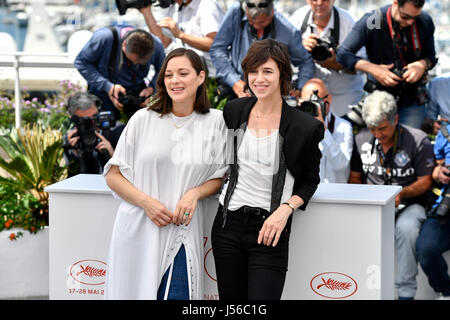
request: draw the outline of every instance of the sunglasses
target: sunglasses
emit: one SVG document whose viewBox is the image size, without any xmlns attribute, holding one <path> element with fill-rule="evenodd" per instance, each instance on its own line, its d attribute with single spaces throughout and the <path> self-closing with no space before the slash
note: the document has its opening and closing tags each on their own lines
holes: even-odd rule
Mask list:
<svg viewBox="0 0 450 320">
<path fill-rule="evenodd" d="M 269 6 L 269 2 L 261 2 L 257 4 L 251 2 L 247 2 L 247 7 L 250 8 L 257 8 L 255 7 L 262 9 L 267 8 Z"/>
</svg>

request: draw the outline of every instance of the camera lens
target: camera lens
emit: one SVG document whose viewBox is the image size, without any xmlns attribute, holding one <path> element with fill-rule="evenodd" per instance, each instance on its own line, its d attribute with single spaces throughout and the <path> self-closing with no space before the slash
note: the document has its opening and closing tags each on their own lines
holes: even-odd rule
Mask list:
<svg viewBox="0 0 450 320">
<path fill-rule="evenodd" d="M 311 53 L 312 53 L 313 58 L 317 61 L 322 61 L 328 59 L 330 56 L 331 58 L 331 53 L 329 51 L 329 46 L 326 44 L 320 44 L 313 48 Z"/>
<path fill-rule="evenodd" d="M 303 101 L 299 107 L 300 110 L 306 113 L 312 115 L 310 116 L 317 117 L 318 115 L 318 106 L 316 103 L 309 101 Z"/>
</svg>

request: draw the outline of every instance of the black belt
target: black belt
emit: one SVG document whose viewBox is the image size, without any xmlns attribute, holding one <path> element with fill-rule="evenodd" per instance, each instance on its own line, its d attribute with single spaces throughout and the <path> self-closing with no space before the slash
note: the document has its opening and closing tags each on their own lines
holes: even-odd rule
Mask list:
<svg viewBox="0 0 450 320">
<path fill-rule="evenodd" d="M 243 214 L 241 213 L 252 215 L 258 215 L 256 216 L 262 215 L 266 216 L 270 215 L 269 211 L 266 210 L 262 208 L 257 207 L 243 206 L 238 209 L 233 211 L 234 210 L 227 210 L 228 213 L 233 214 Z"/>
</svg>

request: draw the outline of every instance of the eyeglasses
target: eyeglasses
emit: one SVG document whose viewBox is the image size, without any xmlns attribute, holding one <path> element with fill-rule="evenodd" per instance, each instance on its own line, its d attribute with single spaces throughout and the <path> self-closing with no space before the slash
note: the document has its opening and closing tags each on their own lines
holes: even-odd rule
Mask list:
<svg viewBox="0 0 450 320">
<path fill-rule="evenodd" d="M 251 2 L 247 2 L 247 7 L 249 8 L 253 8 L 257 7 L 261 9 L 267 8 L 269 6 L 269 2 L 261 2 L 257 4 Z"/>
</svg>

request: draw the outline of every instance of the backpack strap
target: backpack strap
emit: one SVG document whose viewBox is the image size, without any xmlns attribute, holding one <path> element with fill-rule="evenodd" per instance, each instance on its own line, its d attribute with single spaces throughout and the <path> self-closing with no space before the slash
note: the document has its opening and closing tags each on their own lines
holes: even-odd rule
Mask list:
<svg viewBox="0 0 450 320">
<path fill-rule="evenodd" d="M 340 19 L 338 10 L 333 5 L 334 18 L 334 22 L 333 29 L 331 33 L 332 36 L 337 46 L 339 44 L 340 30 Z"/>
</svg>

